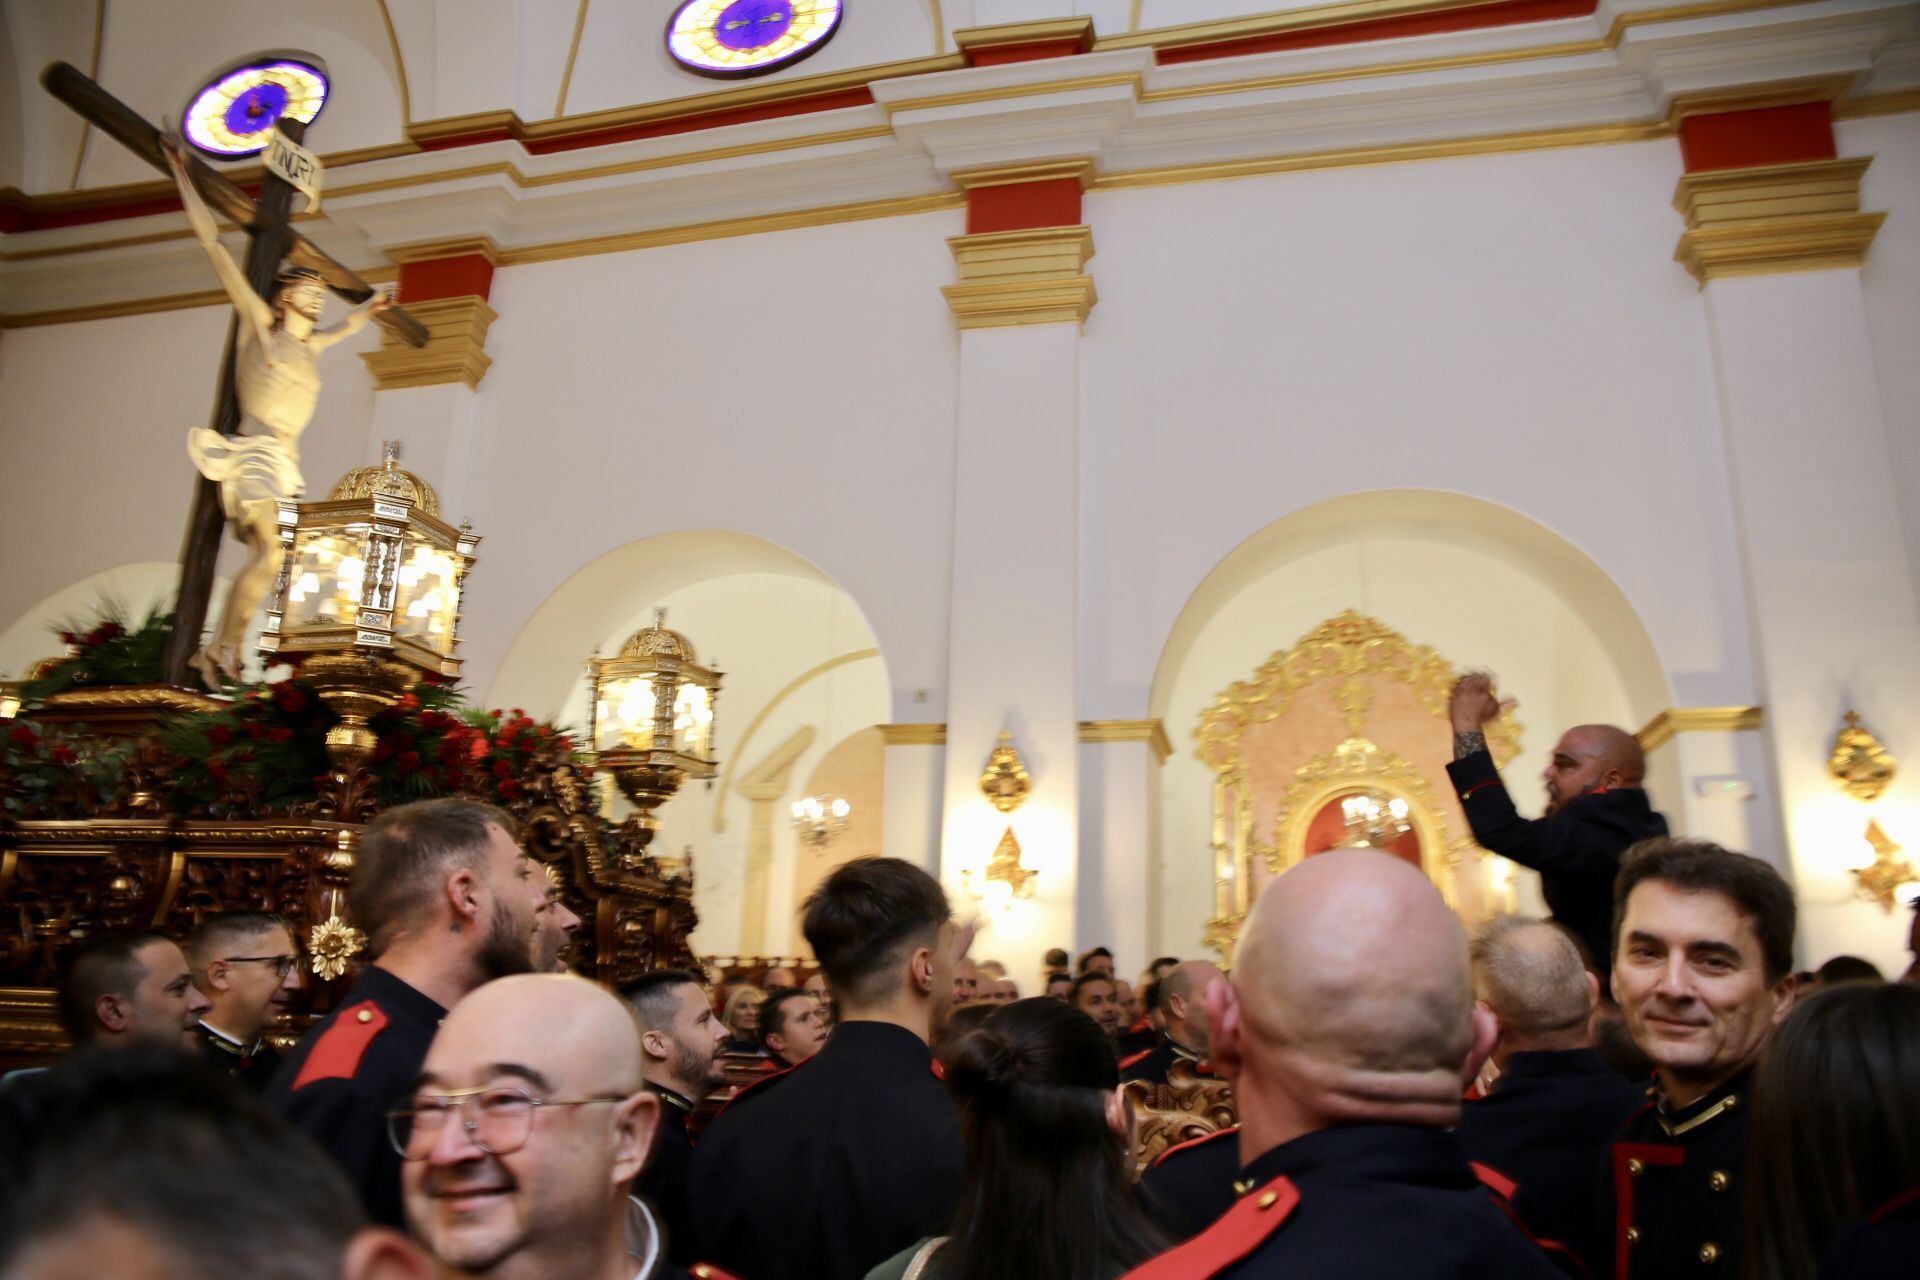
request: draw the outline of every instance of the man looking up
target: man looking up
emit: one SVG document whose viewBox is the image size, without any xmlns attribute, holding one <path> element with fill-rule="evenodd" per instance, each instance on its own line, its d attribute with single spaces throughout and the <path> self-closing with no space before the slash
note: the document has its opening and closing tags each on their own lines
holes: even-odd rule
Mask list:
<svg viewBox="0 0 1920 1280">
<path fill-rule="evenodd" d="M 789 988 L 771 991 L 761 1010 L 760 1027 L 761 1042 L 773 1069 L 783 1070 L 811 1059 L 826 1043 L 828 1032 L 817 1001 L 807 993 Z"/>
<path fill-rule="evenodd" d="M 61 1022 L 77 1050 L 94 1046 L 123 1047 L 138 1043 L 155 1042 L 194 1049 L 200 1036 L 198 1022 L 209 1007 L 208 999 L 193 985 L 191 969 L 178 946 L 156 930 L 139 933 L 104 935 L 78 944 L 67 959 L 56 996 Z"/>
<path fill-rule="evenodd" d="M 1469 672 L 1454 684 L 1449 707 L 1454 737 L 1454 758 L 1447 769 L 1477 843 L 1541 874 L 1544 899 L 1553 916 L 1579 939 L 1606 990 L 1612 946 L 1612 887 L 1624 850 L 1635 842 L 1668 833 L 1665 817 L 1653 810 L 1643 786 L 1646 760 L 1635 737 L 1611 725 L 1584 725 L 1567 730 L 1556 745 L 1543 776 L 1548 800 L 1545 817 L 1530 821 L 1520 817 L 1487 749 L 1484 727 L 1498 717 L 1502 708 L 1487 674 Z"/>
<path fill-rule="evenodd" d="M 403 1153 L 406 1207 L 417 1237 L 453 1276 L 509 1280 L 646 1280 L 670 1274 L 659 1231 L 645 1205 L 630 1198 L 631 1185 L 646 1161 L 659 1109 L 657 1097 L 642 1088 L 640 1049 L 633 1022 L 619 1000 L 593 983 L 568 975 L 524 974 L 482 986 L 454 1008 L 435 1037 L 410 1097 L 396 1105 L 390 1121 L 391 1139 Z"/>
<path fill-rule="evenodd" d="M 1655 1066 L 1656 1100 L 1630 1119 L 1612 1147 L 1613 1248 L 1626 1254 L 1619 1275 L 1636 1279 L 1697 1273 L 1702 1263 L 1718 1262 L 1731 1273 L 1745 1151 L 1751 1071 L 1770 1035 L 1795 1003 L 1791 964 L 1797 912 L 1791 888 L 1768 864 L 1703 841 L 1662 838 L 1630 849 L 1616 886 L 1617 945 L 1612 983 L 1627 1029 Z"/>
<path fill-rule="evenodd" d="M 700 1101 L 727 1081 L 718 1061 L 726 1033 L 696 975 L 681 970 L 654 970 L 627 983 L 620 990 L 638 1028 L 645 1088 L 658 1099 L 660 1119 L 653 1141 L 653 1154 L 636 1188 L 657 1212 L 666 1232 L 667 1255 L 679 1265 L 691 1265 L 698 1255 L 688 1195 L 688 1179 L 694 1151 L 688 1122 Z"/>
<path fill-rule="evenodd" d="M 802 990 L 814 996 L 820 1005 L 825 1026 L 831 1029 L 836 1017 L 836 1005 L 824 974 L 816 971 L 802 985 Z"/>
<path fill-rule="evenodd" d="M 954 962 L 952 1004 L 957 1007 L 975 999 L 979 990 L 979 977 L 976 963 L 963 956 Z"/>
<path fill-rule="evenodd" d="M 1248 1276 L 1340 1276 L 1344 1280 L 1543 1280 L 1558 1273 L 1496 1206 L 1475 1177 L 1457 1134 L 1462 1080 L 1476 1070 L 1495 1038 L 1491 1019 L 1475 1013 L 1465 933 L 1433 885 L 1406 861 L 1378 851 L 1346 849 L 1315 856 L 1286 871 L 1265 889 L 1243 925 L 1231 981 L 1211 983 L 1206 996 L 1215 1062 L 1235 1084 L 1244 1193 L 1219 1223 L 1131 1273 L 1135 1280 L 1189 1280 L 1228 1273 Z"/>
<path fill-rule="evenodd" d="M 1224 977 L 1220 969 L 1207 961 L 1199 960 L 1178 963 L 1159 984 L 1159 1000 L 1166 1028 L 1155 1047 L 1133 1056 L 1122 1063 L 1122 1081 L 1140 1080 L 1164 1084 L 1175 1061 L 1187 1061 L 1199 1075 L 1214 1074 L 1207 1062 L 1210 1052 L 1210 1034 L 1205 1004 L 1207 988 L 1215 981 Z"/>
<path fill-rule="evenodd" d="M 1595 1172 L 1619 1127 L 1644 1102 L 1644 1088 L 1617 1075 L 1592 1047 L 1590 1021 L 1597 999 L 1597 981 L 1585 968 L 1577 945 L 1558 927 L 1523 917 L 1499 917 L 1488 924 L 1474 941 L 1471 953 L 1478 1004 L 1492 1014 L 1498 1030 L 1490 1062 L 1499 1072 L 1486 1095 L 1465 1105 L 1460 1132 L 1470 1156 L 1515 1184 L 1508 1198 L 1533 1235 L 1564 1243 L 1583 1259 L 1600 1256 L 1602 1241 L 1597 1234 Z"/>
<path fill-rule="evenodd" d="M 543 891 L 543 903 L 537 915 L 533 948 L 533 972 L 563 973 L 568 971 L 566 953 L 573 936 L 581 924 L 580 918 L 565 904 L 559 888 L 543 872 L 541 877 L 549 880 Z"/>
<path fill-rule="evenodd" d="M 1123 1012 L 1113 981 L 1107 975 L 1096 970 L 1085 971 L 1072 981 L 1068 1002 L 1089 1015 L 1110 1038 L 1118 1037 L 1124 1028 Z"/>
<path fill-rule="evenodd" d="M 196 928 L 185 949 L 196 984 L 211 1004 L 198 1023 L 200 1052 L 214 1070 L 235 1076 L 254 1094 L 262 1093 L 275 1075 L 282 1056 L 265 1041 L 265 1031 L 283 1015 L 290 999 L 303 984 L 299 953 L 287 924 L 276 914 L 256 911 L 226 911 L 209 916 Z"/>
<path fill-rule="evenodd" d="M 535 920 L 548 883 L 517 843 L 510 818 L 497 808 L 449 797 L 412 803 L 385 811 L 369 826 L 361 841 L 348 889 L 350 915 L 367 936 L 368 963 L 335 1010 L 314 1026 L 288 1056 L 264 1096 L 268 1102 L 338 1161 L 376 1221 L 403 1226 L 398 1156 L 386 1136 L 386 1111 L 410 1087 L 442 1018 L 465 994 L 493 978 L 531 970 Z"/>
<path fill-rule="evenodd" d="M 802 1069 L 770 1075 L 742 1092 L 710 1125 L 695 1153 L 690 1193 L 702 1248 L 715 1262 L 758 1280 L 860 1280 L 871 1267 L 943 1227 L 954 1207 L 964 1159 L 956 1107 L 934 1075 L 929 1044 L 952 996 L 952 966 L 971 941 L 972 927 L 955 928 L 941 885 L 920 868 L 899 859 L 868 857 L 842 864 L 817 887 L 804 905 L 803 931 L 839 1001 L 839 1018 L 827 1045 Z"/>
</svg>

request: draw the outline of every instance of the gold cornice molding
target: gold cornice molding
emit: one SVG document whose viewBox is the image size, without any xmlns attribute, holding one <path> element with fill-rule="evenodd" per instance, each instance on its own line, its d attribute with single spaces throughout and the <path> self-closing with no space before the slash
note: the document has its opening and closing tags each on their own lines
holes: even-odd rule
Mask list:
<svg viewBox="0 0 1920 1280">
<path fill-rule="evenodd" d="M 1083 191 L 1090 187 L 1095 177 L 1095 165 L 1091 159 L 1083 159 L 996 166 L 954 172 L 951 176 L 956 185 L 967 191 L 982 188 L 1015 185 L 1044 181 L 1075 180 Z"/>
<path fill-rule="evenodd" d="M 501 259 L 500 250 L 490 236 L 472 236 L 398 246 L 384 250 L 390 260 L 400 265 L 464 256 L 481 256 L 491 265 L 498 266 Z"/>
<path fill-rule="evenodd" d="M 1673 256 L 1702 284 L 1721 277 L 1859 267 L 1886 214 L 1859 212 L 1859 185 L 1872 157 L 1853 158 L 1719 170 L 1684 175 L 1678 182 L 1673 203 L 1688 223 Z"/>
<path fill-rule="evenodd" d="M 1173 747 L 1162 720 L 1156 718 L 1136 720 L 1096 720 L 1079 722 L 1078 737 L 1081 743 L 1145 742 L 1154 755 L 1157 763 L 1162 764 L 1172 755 Z"/>
<path fill-rule="evenodd" d="M 1758 706 L 1674 708 L 1661 711 L 1634 735 L 1644 751 L 1653 751 L 1683 732 L 1729 732 L 1757 730 L 1764 724 L 1763 708 Z"/>
<path fill-rule="evenodd" d="M 887 746 L 944 746 L 947 741 L 947 725 L 943 723 L 897 723 L 877 725 Z"/>
<path fill-rule="evenodd" d="M 477 294 L 406 303 L 407 310 L 427 328 L 430 337 L 424 347 L 412 348 L 382 329 L 380 349 L 362 354 L 379 390 L 461 383 L 474 390 L 492 364 L 485 350 L 486 335 L 497 313 Z"/>
<path fill-rule="evenodd" d="M 1833 118 L 1838 121 L 1920 111 L 1920 88 L 1844 97 L 1834 105 Z"/>
<path fill-rule="evenodd" d="M 1674 125 L 1691 116 L 1792 106 L 1821 101 L 1836 103 L 1848 94 L 1855 79 L 1853 75 L 1843 74 L 1797 79 L 1761 85 L 1677 95 L 1671 100 L 1667 118 Z"/>
<path fill-rule="evenodd" d="M 1076 18 L 1048 19 L 963 28 L 953 31 L 954 44 L 965 55 L 991 49 L 1072 40 L 1078 42 L 1082 53 L 1095 46 L 1094 22 L 1090 15 Z"/>
<path fill-rule="evenodd" d="M 226 304 L 229 300 L 225 290 L 214 289 L 36 312 L 0 316 L 0 329 L 33 327 L 158 313 Z M 357 268 L 357 274 L 370 284 L 392 283 L 397 275 L 397 269 L 391 266 Z"/>
<path fill-rule="evenodd" d="M 1144 79 L 1139 73 L 1123 72 L 1026 84 L 1020 84 L 893 101 L 884 104 L 889 117 L 909 112 L 1118 86 L 1131 86 L 1137 99 L 1145 93 Z"/>
<path fill-rule="evenodd" d="M 527 127 L 513 109 L 505 108 L 450 117 L 442 117 L 409 123 L 405 130 L 406 139 L 417 147 L 425 148 L 426 144 L 472 134 L 503 131 L 516 140 L 524 139 Z"/>
<path fill-rule="evenodd" d="M 1083 270 L 1093 251 L 1091 227 L 1080 225 L 956 236 L 948 239 L 961 280 L 942 289 L 961 329 L 1084 321 L 1098 299 L 1093 280 Z"/>
</svg>

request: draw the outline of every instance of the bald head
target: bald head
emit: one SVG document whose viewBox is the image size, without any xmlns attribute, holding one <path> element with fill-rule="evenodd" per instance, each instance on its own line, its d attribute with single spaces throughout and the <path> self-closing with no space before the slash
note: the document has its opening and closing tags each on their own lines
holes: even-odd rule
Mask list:
<svg viewBox="0 0 1920 1280">
<path fill-rule="evenodd" d="M 1246 921 L 1232 979 L 1237 1053 L 1243 1073 L 1286 1095 L 1314 1127 L 1346 1120 L 1386 1120 L 1443 1125 L 1456 1120 L 1463 1076 L 1476 1045 L 1472 984 L 1465 932 L 1432 884 L 1410 862 L 1373 850 L 1345 848 L 1308 859 L 1269 884 Z"/>
<path fill-rule="evenodd" d="M 1472 957 L 1477 998 L 1493 1011 L 1502 1028 L 1498 1058 L 1519 1051 L 1576 1049 L 1588 1045 L 1587 1028 L 1597 994 L 1597 983 L 1587 972 L 1577 946 L 1563 930 L 1542 921 L 1523 917 L 1501 917 L 1490 922 L 1473 942 Z"/>
<path fill-rule="evenodd" d="M 1638 786 L 1645 778 L 1645 759 L 1643 750 L 1635 736 L 1616 726 L 1595 724 L 1578 726 L 1568 731 L 1562 741 L 1573 741 L 1585 756 L 1621 773 L 1622 781 L 1619 785 Z"/>
<path fill-rule="evenodd" d="M 1167 1035 L 1180 1045 L 1204 1056 L 1210 1052 L 1211 1031 L 1205 1003 L 1206 992 L 1214 981 L 1225 976 L 1218 967 L 1203 959 L 1179 963 L 1161 980 L 1158 997 Z"/>
<path fill-rule="evenodd" d="M 1645 777 L 1645 756 L 1636 737 L 1612 725 L 1580 725 L 1566 731 L 1556 746 L 1543 777 L 1548 794 L 1548 814 L 1554 814 L 1579 797 L 1601 790 L 1641 787 Z"/>
<path fill-rule="evenodd" d="M 639 1034 L 631 1015 L 619 999 L 591 981 L 565 974 L 523 974 L 489 982 L 462 999 L 442 1023 L 422 1069 L 429 1082 L 465 1086 L 482 1082 L 465 1078 L 495 1066 L 511 1065 L 559 1095 L 633 1093 L 642 1087 Z"/>
</svg>

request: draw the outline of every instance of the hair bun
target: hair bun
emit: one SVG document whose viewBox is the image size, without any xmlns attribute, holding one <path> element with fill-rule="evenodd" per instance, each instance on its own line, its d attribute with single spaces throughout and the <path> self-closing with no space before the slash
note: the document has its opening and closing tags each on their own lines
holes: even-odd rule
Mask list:
<svg viewBox="0 0 1920 1280">
<path fill-rule="evenodd" d="M 1021 1081 L 1027 1073 L 1027 1063 L 1021 1050 L 999 1031 L 978 1028 L 963 1036 L 950 1056 L 952 1061 L 944 1065 L 948 1084 L 964 1095 L 1005 1092 Z"/>
</svg>

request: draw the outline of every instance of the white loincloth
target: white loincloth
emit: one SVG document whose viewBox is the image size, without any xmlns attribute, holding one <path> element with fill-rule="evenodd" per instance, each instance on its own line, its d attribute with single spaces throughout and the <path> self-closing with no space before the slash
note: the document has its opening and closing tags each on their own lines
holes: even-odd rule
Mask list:
<svg viewBox="0 0 1920 1280">
<path fill-rule="evenodd" d="M 220 485 L 223 510 L 228 519 L 237 519 L 250 502 L 264 500 L 276 503 L 300 493 L 304 483 L 296 461 L 278 440 L 270 436 L 224 436 L 208 427 L 192 427 L 186 444 L 190 457 L 201 474 Z"/>
</svg>

